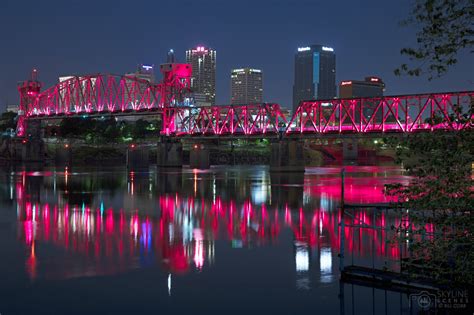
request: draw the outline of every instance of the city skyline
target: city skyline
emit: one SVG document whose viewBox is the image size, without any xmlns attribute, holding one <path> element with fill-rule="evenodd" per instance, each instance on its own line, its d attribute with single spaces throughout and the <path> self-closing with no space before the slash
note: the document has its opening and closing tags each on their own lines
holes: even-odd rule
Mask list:
<svg viewBox="0 0 474 315">
<path fill-rule="evenodd" d="M 0 18 L 2 26 L 0 30 L 5 48 L 0 59 L 0 109 L 4 109 L 6 105 L 18 103 L 17 82 L 27 79 L 32 68 L 37 68 L 44 88 L 52 86 L 60 74 L 127 73 L 139 63 L 159 64 L 164 62 L 167 50 L 172 47 L 176 53 L 176 62 L 185 62 L 182 52 L 196 44 L 210 46 L 219 51 L 219 64 L 216 75 L 217 104 L 228 104 L 230 97 L 229 71 L 239 65 L 252 64 L 265 72 L 265 82 L 266 100 L 279 103 L 286 108 L 291 107 L 294 64 L 293 57 L 297 48 L 314 43 L 324 43 L 334 48 L 338 55 L 336 82 L 363 77 L 368 74 L 382 77 L 387 85 L 386 95 L 463 90 L 473 89 L 474 65 L 470 62 L 468 53 L 461 53 L 459 63 L 444 77 L 430 81 L 426 78 L 395 77 L 393 70 L 407 59 L 399 54 L 400 49 L 415 41 L 415 30 L 399 26 L 399 22 L 408 16 L 410 9 L 409 2 L 380 4 L 376 1 L 367 1 L 362 5 L 347 3 L 347 10 L 341 13 L 336 4 L 303 1 L 298 7 L 289 1 L 274 1 L 272 6 L 257 2 L 251 11 L 245 10 L 247 1 L 242 1 L 241 6 L 203 1 L 212 4 L 206 12 L 196 3 L 185 1 L 187 9 L 183 14 L 185 18 L 195 12 L 199 13 L 200 28 L 172 30 L 179 24 L 178 19 L 162 15 L 153 27 L 150 19 L 144 18 L 123 30 L 120 21 L 128 12 L 125 2 L 116 2 L 111 17 L 90 16 L 86 0 L 81 3 L 71 3 L 72 8 L 60 2 L 53 1 L 43 4 L 34 10 L 12 2 L 1 3 Z M 236 22 L 244 12 L 249 17 L 246 25 Z M 166 3 L 160 5 L 160 9 L 173 10 L 177 5 Z M 39 27 L 31 28 L 20 21 L 27 19 Z M 106 9 L 107 5 L 102 3 L 95 7 L 98 13 Z M 330 23 L 336 13 L 342 22 L 337 24 Z M 66 42 L 60 45 L 55 42 L 55 38 L 67 38 Z M 142 13 L 147 17 L 155 16 L 152 9 Z M 52 12 L 61 12 L 65 14 L 55 14 L 56 20 L 48 18 Z M 70 25 L 70 28 L 58 28 L 57 25 Z M 9 31 L 13 28 L 17 31 L 14 35 Z M 20 13 L 24 19 L 16 19 Z M 268 13 L 259 20 L 263 12 Z M 42 36 L 48 33 L 52 36 Z"/>
</svg>

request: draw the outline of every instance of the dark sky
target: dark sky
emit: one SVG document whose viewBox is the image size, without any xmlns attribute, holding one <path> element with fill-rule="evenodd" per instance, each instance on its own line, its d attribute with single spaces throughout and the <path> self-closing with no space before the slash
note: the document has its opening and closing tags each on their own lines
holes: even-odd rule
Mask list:
<svg viewBox="0 0 474 315">
<path fill-rule="evenodd" d="M 79 0 L 34 0 L 0 0 L 0 109 L 7 104 L 18 104 L 16 83 L 28 77 L 32 67 L 37 67 L 40 72 L 40 79 L 46 87 L 53 85 L 60 74 L 121 73 L 134 71 L 138 63 L 151 63 L 157 65 L 165 61 L 167 49 L 173 48 L 177 54 L 178 61 L 184 61 L 185 50 L 202 43 L 217 50 L 217 103 L 223 104 L 229 103 L 231 69 L 248 66 L 264 70 L 264 100 L 277 102 L 284 106 L 291 106 L 293 77 L 293 60 L 297 47 L 312 44 L 322 44 L 333 47 L 336 53 L 337 81 L 363 78 L 368 75 L 378 75 L 387 83 L 386 95 L 437 91 L 474 90 L 474 62 L 467 52 L 462 54 L 460 62 L 444 77 L 430 82 L 425 78 L 395 77 L 392 70 L 406 59 L 399 54 L 400 49 L 415 42 L 415 30 L 399 26 L 399 22 L 409 14 L 413 0 L 386 1 L 382 0 L 353 1 L 319 0 L 152 0 Z"/>
</svg>

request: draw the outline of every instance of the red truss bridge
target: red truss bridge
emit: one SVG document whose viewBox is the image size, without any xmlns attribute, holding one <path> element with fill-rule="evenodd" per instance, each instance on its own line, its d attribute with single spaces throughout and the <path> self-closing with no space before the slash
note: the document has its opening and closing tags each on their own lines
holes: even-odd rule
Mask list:
<svg viewBox="0 0 474 315">
<path fill-rule="evenodd" d="M 32 119 L 47 119 L 66 116 L 118 114 L 131 114 L 145 111 L 152 112 L 175 106 L 182 105 L 190 91 L 191 66 L 187 64 L 163 64 L 160 69 L 163 75 L 163 81 L 157 84 L 132 76 L 126 76 L 106 74 L 98 74 L 79 76 L 74 76 L 55 85 L 41 92 L 41 83 L 36 80 L 36 70 L 33 71 L 31 80 L 23 82 L 18 86 L 20 97 L 19 119 L 16 133 L 20 136 L 25 135 L 27 120 Z"/>
<path fill-rule="evenodd" d="M 451 131 L 473 128 L 474 91 L 439 93 L 362 98 L 302 101 L 292 117 L 286 117 L 279 105 L 274 103 L 196 107 L 189 103 L 191 68 L 188 64 L 165 64 L 161 66 L 163 81 L 156 84 L 131 76 L 121 76 L 106 74 L 100 74 L 72 77 L 41 92 L 41 83 L 37 81 L 34 72 L 31 80 L 23 82 L 19 87 L 20 97 L 20 116 L 17 129 L 18 136 L 25 136 L 27 123 L 30 119 L 47 119 L 88 115 L 106 115 L 161 114 L 163 123 L 162 135 L 174 137 L 191 136 L 213 137 L 236 136 L 251 136 L 268 137 L 274 135 L 292 136 L 305 135 L 383 133 L 387 132 L 402 133 L 422 131 L 445 130 Z"/>
<path fill-rule="evenodd" d="M 289 123 L 286 132 L 291 133 L 316 133 L 320 134 L 331 133 L 343 133 L 398 132 L 405 133 L 419 131 L 432 131 L 436 129 L 455 131 L 472 127 L 473 119 L 474 91 L 467 92 L 455 92 L 409 95 L 392 96 L 368 98 L 339 99 L 315 101 L 305 101 L 301 102 Z"/>
<path fill-rule="evenodd" d="M 222 136 L 235 135 L 250 136 L 255 135 L 260 136 L 268 134 L 278 134 L 279 131 L 285 131 L 287 124 L 287 120 L 279 105 L 274 103 L 262 103 L 258 104 L 199 107 L 177 107 L 164 109 L 164 122 L 163 133 L 167 135 L 184 136 Z"/>
</svg>

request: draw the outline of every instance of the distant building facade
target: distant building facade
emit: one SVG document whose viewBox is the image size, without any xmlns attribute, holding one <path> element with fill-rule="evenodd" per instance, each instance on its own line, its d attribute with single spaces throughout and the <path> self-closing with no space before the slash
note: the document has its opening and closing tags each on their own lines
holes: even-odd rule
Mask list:
<svg viewBox="0 0 474 315">
<path fill-rule="evenodd" d="M 193 93 L 191 94 L 192 100 L 192 104 L 197 107 L 201 107 L 210 106 L 212 105 L 210 101 L 208 99 L 207 95 L 200 93 Z"/>
<path fill-rule="evenodd" d="M 216 87 L 216 51 L 210 48 L 202 46 L 197 47 L 186 51 L 186 63 L 191 64 L 192 66 L 191 88 L 193 92 L 206 95 L 206 102 L 208 102 L 212 105 L 215 105 Z"/>
<path fill-rule="evenodd" d="M 263 74 L 261 70 L 257 69 L 245 68 L 240 69 L 235 69 L 231 71 L 231 104 L 238 104 L 263 103 Z"/>
<path fill-rule="evenodd" d="M 366 78 L 362 81 L 357 80 L 341 81 L 339 85 L 339 98 L 375 98 L 384 96 L 385 84 L 379 77 L 371 76 Z M 382 110 L 377 110 L 379 102 L 376 98 L 373 100 L 368 100 L 364 101 L 364 106 L 362 110 L 362 114 L 367 121 L 372 119 L 372 123 L 381 123 L 384 114 Z M 395 117 L 389 113 L 385 120 L 387 122 L 391 122 L 395 121 Z M 360 119 L 360 115 L 359 111 L 355 111 L 355 117 L 357 121 Z M 371 117 L 375 114 L 375 117 Z"/>
<path fill-rule="evenodd" d="M 145 80 L 151 83 L 155 83 L 154 66 L 155 65 L 151 65 L 141 64 L 137 66 L 137 70 L 135 72 L 131 73 L 127 73 L 126 76 L 133 77 Z"/>
<path fill-rule="evenodd" d="M 376 97 L 380 97 L 384 95 L 385 88 L 385 84 L 379 77 L 372 76 L 366 77 L 364 81 L 354 80 L 341 81 L 339 85 L 339 98 L 355 98 Z"/>
<path fill-rule="evenodd" d="M 19 110 L 19 105 L 11 104 L 6 106 L 6 112 L 10 112 L 13 113 L 18 114 Z"/>
<path fill-rule="evenodd" d="M 312 45 L 299 48 L 295 56 L 294 75 L 293 98 L 293 111 L 295 111 L 301 101 L 315 99 L 332 99 L 336 97 L 336 56 L 333 48 L 321 45 Z"/>
<path fill-rule="evenodd" d="M 175 54 L 173 49 L 170 49 L 167 54 L 167 63 L 175 63 Z"/>
</svg>

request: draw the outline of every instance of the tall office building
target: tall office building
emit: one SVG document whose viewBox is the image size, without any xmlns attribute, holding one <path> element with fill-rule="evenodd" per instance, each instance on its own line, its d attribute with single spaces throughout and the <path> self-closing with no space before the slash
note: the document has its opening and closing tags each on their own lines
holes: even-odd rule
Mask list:
<svg viewBox="0 0 474 315">
<path fill-rule="evenodd" d="M 236 69 L 232 70 L 231 75 L 231 104 L 238 104 L 263 103 L 263 74 L 261 70 L 248 68 L 244 68 L 242 69 Z"/>
<path fill-rule="evenodd" d="M 385 88 L 385 84 L 381 79 L 377 77 L 372 76 L 370 77 L 366 77 L 364 81 L 355 80 L 345 81 L 340 82 L 339 87 L 339 98 L 352 98 L 375 97 L 379 97 L 383 96 Z"/>
<path fill-rule="evenodd" d="M 192 68 L 191 87 L 193 92 L 206 95 L 206 101 L 215 106 L 215 100 L 216 90 L 215 86 L 216 66 L 216 51 L 207 47 L 199 46 L 197 47 L 186 51 L 186 63 L 191 64 Z"/>
<path fill-rule="evenodd" d="M 305 47 L 299 47 L 295 57 L 295 73 L 293 91 L 293 112 L 302 100 L 321 99 L 332 99 L 336 97 L 336 59 L 334 49 L 330 47 L 319 45 L 313 45 Z"/>
</svg>

